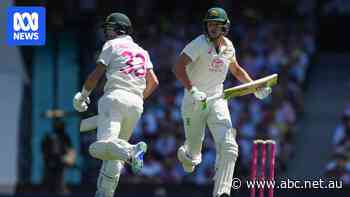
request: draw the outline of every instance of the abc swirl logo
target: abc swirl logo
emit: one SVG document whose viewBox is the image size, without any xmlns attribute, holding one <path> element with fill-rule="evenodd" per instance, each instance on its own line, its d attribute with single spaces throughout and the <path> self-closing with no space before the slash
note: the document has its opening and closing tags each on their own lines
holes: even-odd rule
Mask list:
<svg viewBox="0 0 350 197">
<path fill-rule="evenodd" d="M 45 20 L 45 7 L 8 7 L 8 14 L 7 18 L 8 20 L 7 39 L 9 45 L 44 45 L 45 43 L 46 32 L 45 25 L 46 27 Z"/>
</svg>

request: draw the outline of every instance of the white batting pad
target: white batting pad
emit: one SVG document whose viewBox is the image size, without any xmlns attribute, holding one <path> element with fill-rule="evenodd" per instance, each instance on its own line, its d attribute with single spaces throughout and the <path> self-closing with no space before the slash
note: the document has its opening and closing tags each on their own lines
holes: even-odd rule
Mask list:
<svg viewBox="0 0 350 197">
<path fill-rule="evenodd" d="M 92 157 L 102 160 L 115 160 L 128 161 L 130 155 L 128 147 L 123 146 L 124 143 L 119 143 L 119 142 L 124 140 L 118 139 L 114 140 L 100 140 L 93 143 L 89 146 L 89 152 Z"/>
<path fill-rule="evenodd" d="M 231 128 L 229 133 L 228 131 L 225 136 L 224 141 L 219 146 L 218 154 L 219 153 L 220 154 L 214 179 L 215 183 L 214 185 L 213 196 L 216 197 L 221 195 L 222 194 L 226 194 L 230 195 L 235 165 L 238 155 L 238 146 L 235 140 L 234 136 L 234 132 Z"/>
<path fill-rule="evenodd" d="M 101 167 L 97 183 L 97 191 L 95 195 L 95 197 L 113 197 L 115 191 L 118 184 L 120 175 L 123 167 L 123 162 L 119 161 L 103 161 L 102 167 Z"/>
</svg>

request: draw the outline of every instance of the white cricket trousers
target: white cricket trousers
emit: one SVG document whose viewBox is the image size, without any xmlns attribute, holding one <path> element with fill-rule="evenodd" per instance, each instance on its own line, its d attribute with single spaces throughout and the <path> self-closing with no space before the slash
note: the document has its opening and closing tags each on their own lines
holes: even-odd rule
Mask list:
<svg viewBox="0 0 350 197">
<path fill-rule="evenodd" d="M 203 142 L 205 135 L 205 129 L 207 124 L 214 139 L 216 150 L 216 161 L 215 166 L 216 172 L 214 178 L 215 181 L 213 195 L 215 197 L 225 193 L 230 194 L 234 169 L 235 163 L 238 156 L 238 145 L 235 138 L 236 136 L 236 131 L 232 126 L 230 114 L 228 109 L 227 100 L 220 97 L 207 101 L 207 107 L 204 111 L 202 108 L 202 103 L 197 101 L 197 103 L 186 91 L 182 105 L 182 114 L 185 131 L 185 142 L 184 146 L 188 155 L 194 158 L 201 157 L 202 142 Z"/>
<path fill-rule="evenodd" d="M 97 140 L 112 140 L 116 139 L 121 146 L 129 153 L 132 146 L 126 141 L 128 141 L 137 122 L 140 118 L 143 111 L 143 100 L 140 96 L 120 89 L 119 89 L 106 93 L 99 99 L 98 104 L 97 136 Z M 97 188 L 96 197 L 112 197 L 117 186 L 120 174 L 123 167 L 123 162 L 119 160 L 103 160 L 102 167 L 101 167 L 97 183 Z"/>
</svg>

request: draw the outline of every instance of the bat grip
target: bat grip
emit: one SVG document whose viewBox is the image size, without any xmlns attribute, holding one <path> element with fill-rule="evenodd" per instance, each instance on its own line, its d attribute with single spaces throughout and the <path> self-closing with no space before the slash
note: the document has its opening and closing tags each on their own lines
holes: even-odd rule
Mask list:
<svg viewBox="0 0 350 197">
<path fill-rule="evenodd" d="M 202 110 L 206 110 L 208 106 L 207 105 L 207 99 L 201 101 L 202 106 Z"/>
</svg>

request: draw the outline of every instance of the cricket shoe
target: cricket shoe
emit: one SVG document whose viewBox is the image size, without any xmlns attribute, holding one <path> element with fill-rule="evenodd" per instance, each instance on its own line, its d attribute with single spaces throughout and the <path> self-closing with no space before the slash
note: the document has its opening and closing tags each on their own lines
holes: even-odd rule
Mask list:
<svg viewBox="0 0 350 197">
<path fill-rule="evenodd" d="M 177 154 L 177 156 L 179 160 L 182 164 L 184 171 L 188 173 L 192 173 L 194 170 L 196 165 L 198 165 L 201 161 L 200 156 L 198 160 L 193 160 L 190 156 L 186 154 L 186 151 L 184 147 L 182 146 L 178 149 Z"/>
<path fill-rule="evenodd" d="M 134 152 L 131 158 L 131 163 L 130 161 L 131 168 L 133 172 L 133 173 L 138 174 L 141 170 L 143 166 L 144 160 L 143 162 L 144 156 L 145 152 L 146 154 L 147 148 L 147 144 L 144 142 L 140 142 L 136 144 L 134 148 Z"/>
</svg>

